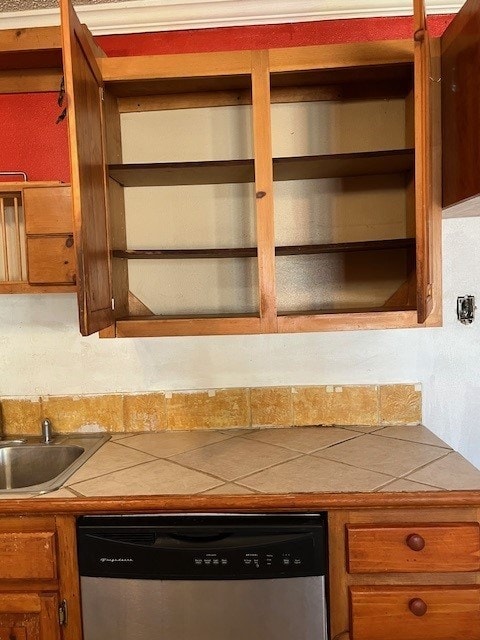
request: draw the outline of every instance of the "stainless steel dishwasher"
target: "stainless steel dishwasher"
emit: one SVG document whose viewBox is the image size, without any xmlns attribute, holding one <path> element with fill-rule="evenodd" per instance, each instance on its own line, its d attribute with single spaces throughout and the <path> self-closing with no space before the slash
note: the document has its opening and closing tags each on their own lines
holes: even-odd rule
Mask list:
<svg viewBox="0 0 480 640">
<path fill-rule="evenodd" d="M 84 640 L 296 640 L 327 640 L 326 577 L 326 518 L 324 514 L 245 515 L 197 514 L 193 515 L 157 515 L 83 516 L 78 523 L 78 543 Z"/>
</svg>

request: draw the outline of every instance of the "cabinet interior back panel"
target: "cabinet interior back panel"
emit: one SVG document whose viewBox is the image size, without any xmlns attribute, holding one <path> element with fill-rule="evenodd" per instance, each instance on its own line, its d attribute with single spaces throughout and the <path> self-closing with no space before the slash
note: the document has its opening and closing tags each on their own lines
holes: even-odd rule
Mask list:
<svg viewBox="0 0 480 640">
<path fill-rule="evenodd" d="M 340 102 L 313 102 L 279 103 L 272 105 L 272 136 L 274 157 L 333 154 L 405 148 L 405 100 L 401 99 Z"/>
<path fill-rule="evenodd" d="M 254 188 L 252 184 L 222 184 L 218 185 L 202 185 L 126 188 L 125 192 L 127 240 L 129 249 L 156 249 L 226 248 L 255 246 L 256 241 L 254 209 L 255 205 Z"/>
<path fill-rule="evenodd" d="M 258 284 L 256 259 L 244 259 L 234 258 L 232 259 L 200 259 L 178 260 L 136 260 L 129 263 L 130 290 L 157 315 L 237 314 L 258 313 Z"/>
<path fill-rule="evenodd" d="M 252 184 L 222 184 L 213 185 L 125 188 L 127 241 L 128 249 L 170 249 L 251 247 L 256 245 L 254 188 Z M 170 110 L 122 115 L 123 162 L 128 163 L 169 162 L 246 159 L 253 157 L 252 140 L 251 107 L 247 106 Z M 130 290 L 157 315 L 258 313 L 258 280 L 256 259 L 228 259 L 128 261 Z"/>
<path fill-rule="evenodd" d="M 123 163 L 177 162 L 244 159 L 253 157 L 251 106 L 245 106 L 185 109 L 135 113 L 126 113 L 121 115 Z"/>
<path fill-rule="evenodd" d="M 292 312 L 374 308 L 381 307 L 407 278 L 406 250 L 390 250 L 378 252 L 367 252 L 344 254 L 331 254 L 276 257 L 276 278 L 279 314 Z"/>
</svg>

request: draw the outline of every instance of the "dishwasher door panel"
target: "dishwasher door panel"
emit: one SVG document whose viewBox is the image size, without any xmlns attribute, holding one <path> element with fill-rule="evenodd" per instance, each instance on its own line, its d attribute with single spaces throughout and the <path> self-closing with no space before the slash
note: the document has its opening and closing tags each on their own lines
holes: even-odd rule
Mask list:
<svg viewBox="0 0 480 640">
<path fill-rule="evenodd" d="M 238 580 L 152 580 L 81 577 L 84 640 L 326 640 L 325 586 L 323 576 L 278 579 Z"/>
</svg>

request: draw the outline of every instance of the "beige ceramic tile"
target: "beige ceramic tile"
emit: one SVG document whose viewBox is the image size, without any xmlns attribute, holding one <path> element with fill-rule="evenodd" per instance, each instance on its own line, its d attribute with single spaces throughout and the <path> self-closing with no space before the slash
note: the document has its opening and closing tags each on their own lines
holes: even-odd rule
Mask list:
<svg viewBox="0 0 480 640">
<path fill-rule="evenodd" d="M 91 480 L 76 484 L 71 488 L 86 496 L 113 496 L 187 494 L 193 494 L 205 491 L 221 484 L 222 482 L 200 472 L 184 468 L 167 460 L 156 460 L 135 467 L 119 471 Z"/>
<path fill-rule="evenodd" d="M 251 424 L 255 427 L 265 427 L 263 426 L 278 427 L 289 426 L 293 425 L 293 405 L 292 392 L 290 387 L 273 387 L 269 388 L 252 388 L 250 391 L 251 413 Z"/>
<path fill-rule="evenodd" d="M 441 459 L 428 465 L 412 474 L 408 475 L 407 479 L 416 481 L 428 484 L 449 490 L 480 490 L 480 471 L 458 453 L 452 452 Z"/>
<path fill-rule="evenodd" d="M 56 499 L 59 498 L 73 498 L 77 497 L 75 493 L 64 487 L 62 487 L 57 490 L 49 493 L 38 496 L 40 498 Z"/>
<path fill-rule="evenodd" d="M 110 394 L 94 396 L 50 396 L 42 398 L 42 406 L 43 416 L 49 418 L 52 422 L 54 430 L 62 433 L 83 430 L 92 430 L 113 432 L 124 431 L 123 422 L 123 396 Z"/>
<path fill-rule="evenodd" d="M 125 438 L 120 441 L 123 446 L 146 452 L 158 457 L 166 458 L 183 452 L 200 448 L 213 443 L 228 439 L 233 436 L 217 431 L 185 431 L 173 432 L 169 431 L 155 434 L 148 434 L 136 435 L 130 438 Z"/>
<path fill-rule="evenodd" d="M 420 425 L 403 425 L 401 426 L 388 426 L 375 433 L 375 435 L 426 444 L 441 447 L 447 449 L 451 448 L 425 427 Z"/>
<path fill-rule="evenodd" d="M 19 434 L 26 435 L 39 435 L 41 432 L 41 407 L 40 398 L 36 397 L 29 399 L 2 399 L 0 402 L 3 419 L 3 426 L 4 434 L 9 435 Z"/>
<path fill-rule="evenodd" d="M 246 437 L 259 441 L 283 447 L 304 453 L 310 453 L 359 436 L 361 435 L 357 432 L 337 427 L 296 427 L 289 429 L 267 429 L 253 432 Z"/>
<path fill-rule="evenodd" d="M 298 455 L 293 451 L 241 437 L 236 437 L 192 451 L 173 456 L 171 459 L 192 468 L 207 472 L 229 481 L 278 463 L 282 462 Z"/>
<path fill-rule="evenodd" d="M 380 419 L 382 424 L 390 425 L 409 424 L 420 424 L 422 417 L 422 400 L 421 391 L 416 389 L 417 385 L 384 385 L 380 387 Z"/>
<path fill-rule="evenodd" d="M 145 453 L 121 445 L 115 442 L 107 442 L 89 459 L 67 480 L 66 484 L 69 485 L 116 471 L 122 469 L 143 463 L 154 459 L 154 457 Z"/>
<path fill-rule="evenodd" d="M 205 495 L 209 494 L 210 495 L 246 495 L 254 493 L 250 489 L 238 485 L 234 483 L 226 483 L 224 484 L 204 492 Z"/>
<path fill-rule="evenodd" d="M 367 470 L 355 468 L 339 463 L 306 455 L 242 479 L 237 483 L 264 493 L 292 493 L 372 491 L 393 479 L 391 476 Z"/>
<path fill-rule="evenodd" d="M 440 489 L 436 487 L 407 480 L 402 478 L 394 481 L 391 483 L 382 487 L 377 491 L 382 492 L 409 492 L 432 491 L 439 491 Z"/>
<path fill-rule="evenodd" d="M 296 426 L 317 425 L 379 425 L 378 390 L 376 386 L 346 386 L 344 387 L 297 387 L 294 394 L 294 422 Z"/>
<path fill-rule="evenodd" d="M 178 393 L 173 393 L 171 398 L 166 398 L 168 428 L 173 430 L 192 429 L 222 429 L 231 427 L 238 428 L 250 426 L 249 389 L 226 389 L 208 392 Z"/>
<path fill-rule="evenodd" d="M 165 395 L 162 393 L 152 393 L 148 394 L 125 395 L 123 399 L 124 425 L 125 432 L 154 432 L 163 430 L 167 428 L 166 405 Z"/>
<path fill-rule="evenodd" d="M 348 464 L 357 467 L 367 469 L 397 477 L 402 476 L 444 455 L 446 450 L 440 448 L 422 444 L 380 437 L 375 435 L 365 434 L 353 440 L 336 445 L 318 452 L 314 455 Z"/>
</svg>

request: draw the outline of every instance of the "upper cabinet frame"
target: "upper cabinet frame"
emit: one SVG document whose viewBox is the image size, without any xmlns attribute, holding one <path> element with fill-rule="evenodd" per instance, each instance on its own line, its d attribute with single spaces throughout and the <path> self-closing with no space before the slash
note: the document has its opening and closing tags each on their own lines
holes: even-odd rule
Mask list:
<svg viewBox="0 0 480 640">
<path fill-rule="evenodd" d="M 235 334 L 439 326 L 441 322 L 441 250 L 440 167 L 438 154 L 441 147 L 440 122 L 439 43 L 428 36 L 422 0 L 415 0 L 415 33 L 410 41 L 389 41 L 254 51 L 106 58 L 94 47 L 68 0 L 61 0 L 64 62 L 68 100 L 75 230 L 77 256 L 81 331 L 85 335 L 101 330 L 106 337 L 137 337 L 183 335 Z M 412 100 L 411 147 L 415 147 L 414 170 L 408 195 L 414 210 L 416 247 L 409 278 L 385 308 L 348 311 L 278 313 L 275 263 L 276 255 L 368 250 L 376 247 L 318 245 L 306 247 L 275 247 L 273 180 L 296 179 L 290 158 L 272 158 L 271 105 L 293 93 L 285 78 L 317 72 L 327 78 L 330 74 L 379 73 L 378 83 L 370 82 L 372 95 L 386 84 L 384 70 L 391 69 L 401 74 L 408 65 L 415 68 Z M 130 180 L 159 180 L 168 168 L 144 164 L 143 174 L 132 178 L 130 165 L 122 165 L 119 111 L 134 111 L 141 102 L 145 111 L 169 103 L 187 104 L 202 84 L 202 96 L 195 104 L 252 104 L 252 122 L 254 159 L 241 166 L 224 163 L 220 170 L 230 172 L 233 182 L 254 182 L 257 247 L 244 249 L 257 259 L 259 309 L 257 314 L 163 317 L 152 314 L 136 300 L 136 314 L 128 313 L 134 303 L 128 292 L 127 259 L 181 257 L 162 255 L 169 251 L 144 251 L 135 256 L 127 248 L 124 222 L 114 212 L 124 215 L 123 186 Z M 408 149 L 401 155 L 376 158 L 369 153 L 294 159 L 310 179 L 404 170 L 402 163 L 408 162 Z M 184 163 L 184 167 L 172 166 L 167 171 L 183 173 L 176 184 L 199 184 L 182 180 L 199 180 L 196 163 Z M 315 87 L 306 87 L 304 99 L 319 94 Z M 380 249 L 389 249 L 388 239 Z"/>
</svg>

